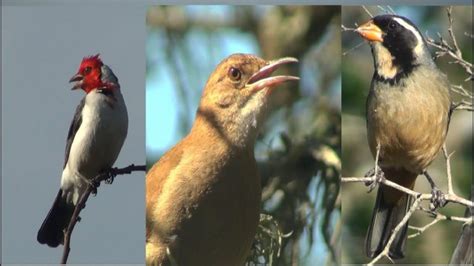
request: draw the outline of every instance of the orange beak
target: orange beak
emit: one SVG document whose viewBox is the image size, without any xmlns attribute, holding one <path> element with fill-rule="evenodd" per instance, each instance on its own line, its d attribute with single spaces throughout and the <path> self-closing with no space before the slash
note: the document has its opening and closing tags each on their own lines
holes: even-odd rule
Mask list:
<svg viewBox="0 0 474 266">
<path fill-rule="evenodd" d="M 383 42 L 383 31 L 377 26 L 373 23 L 373 20 L 371 20 L 366 23 L 358 27 L 356 30 L 361 36 L 363 38 L 369 41 L 374 42 Z"/>
</svg>

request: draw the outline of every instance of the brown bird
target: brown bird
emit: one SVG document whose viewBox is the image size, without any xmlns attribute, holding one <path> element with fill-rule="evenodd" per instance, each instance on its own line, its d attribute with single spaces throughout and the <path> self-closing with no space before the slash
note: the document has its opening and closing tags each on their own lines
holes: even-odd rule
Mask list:
<svg viewBox="0 0 474 266">
<path fill-rule="evenodd" d="M 446 138 L 449 121 L 451 103 L 449 91 L 449 83 L 446 77 L 435 65 L 421 33 L 411 21 L 404 17 L 392 15 L 377 16 L 357 29 L 358 33 L 371 43 L 375 69 L 367 102 L 367 125 L 369 145 L 374 158 L 380 146 L 379 163 L 384 176 L 388 179 L 410 189 L 414 188 L 416 178 L 420 174 L 426 173 L 426 169 L 438 154 Z M 382 252 L 388 241 L 394 228 L 400 223 L 410 207 L 411 199 L 407 194 L 386 186 L 381 186 L 378 191 L 371 223 L 368 230 L 366 242 L 366 251 L 368 256 L 373 258 Z M 396 235 L 390 249 L 389 256 L 394 259 L 403 258 L 407 234 L 408 222 Z"/>
<path fill-rule="evenodd" d="M 254 155 L 254 147 L 258 131 L 264 120 L 269 94 L 275 86 L 286 81 L 300 79 L 293 76 L 269 76 L 279 67 L 284 64 L 298 62 L 293 58 L 284 58 L 268 62 L 253 55 L 241 54 L 234 54 L 222 61 L 210 76 L 204 89 L 193 126 L 189 134 L 159 160 L 149 171 L 146 178 L 146 264 L 151 265 L 173 264 L 184 265 L 243 265 L 249 253 L 256 231 L 259 219 L 261 194 L 260 180 Z"/>
</svg>

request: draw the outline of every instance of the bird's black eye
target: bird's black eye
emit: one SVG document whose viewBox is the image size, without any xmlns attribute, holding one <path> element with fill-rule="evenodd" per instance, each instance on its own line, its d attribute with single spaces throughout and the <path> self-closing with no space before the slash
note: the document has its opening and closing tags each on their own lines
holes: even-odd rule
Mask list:
<svg viewBox="0 0 474 266">
<path fill-rule="evenodd" d="M 228 74 L 231 80 L 235 81 L 239 81 L 241 78 L 241 71 L 239 69 L 232 67 L 231 67 L 228 72 Z"/>
<path fill-rule="evenodd" d="M 392 21 L 393 22 L 388 23 L 390 24 L 388 25 L 390 30 L 393 30 L 397 28 L 397 23 Z"/>
<path fill-rule="evenodd" d="M 91 67 L 89 66 L 84 69 L 84 74 L 89 74 L 91 71 Z"/>
</svg>

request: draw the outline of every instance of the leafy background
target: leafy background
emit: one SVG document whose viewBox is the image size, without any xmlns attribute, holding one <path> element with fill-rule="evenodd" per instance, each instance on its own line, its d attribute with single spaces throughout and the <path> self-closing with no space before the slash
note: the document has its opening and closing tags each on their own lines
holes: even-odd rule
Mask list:
<svg viewBox="0 0 474 266">
<path fill-rule="evenodd" d="M 158 6 L 147 9 L 147 46 L 146 133 L 147 163 L 149 167 L 165 152 L 186 135 L 192 125 L 202 89 L 209 75 L 221 60 L 233 53 L 252 53 L 268 59 L 290 56 L 298 58 L 301 63 L 286 67 L 280 72 L 300 75 L 300 83 L 288 83 L 273 92 L 271 102 L 273 113 L 268 119 L 256 144 L 255 152 L 261 174 L 263 187 L 262 204 L 264 213 L 272 215 L 277 222 L 282 233 L 292 232 L 290 236 L 283 239 L 281 256 L 277 259 L 275 251 L 266 261 L 274 260 L 276 265 L 319 265 L 339 259 L 340 205 L 339 198 L 340 146 L 340 7 L 278 6 Z"/>
</svg>

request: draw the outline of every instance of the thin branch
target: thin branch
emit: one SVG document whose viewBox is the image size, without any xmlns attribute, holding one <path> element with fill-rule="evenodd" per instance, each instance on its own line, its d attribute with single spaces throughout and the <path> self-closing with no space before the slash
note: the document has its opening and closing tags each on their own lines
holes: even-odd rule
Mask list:
<svg viewBox="0 0 474 266">
<path fill-rule="evenodd" d="M 380 146 L 378 144 L 376 153 L 374 174 L 370 177 L 342 177 L 340 182 L 362 182 L 366 183 L 371 182 L 377 182 L 383 185 L 391 187 L 412 196 L 416 199 L 402 220 L 391 233 L 391 235 L 382 252 L 370 262 L 367 265 L 372 265 L 384 257 L 388 258 L 390 261 L 389 250 L 391 245 L 394 240 L 396 235 L 407 222 L 414 212 L 418 209 L 421 202 L 425 200 L 431 200 L 433 196 L 431 193 L 420 193 L 404 187 L 384 178 L 378 180 L 377 176 L 378 170 L 378 163 L 380 150 Z M 452 155 L 447 153 L 446 144 L 443 144 L 443 152 L 446 162 L 448 185 L 448 193 L 442 195 L 447 202 L 454 202 L 469 207 L 474 207 L 474 203 L 471 201 L 458 196 L 454 192 L 452 182 L 450 159 Z M 435 220 L 423 227 L 419 228 L 415 227 L 418 232 L 410 236 L 410 238 L 415 237 L 423 233 L 428 228 L 439 222 L 439 220 L 453 220 L 468 223 L 472 223 L 472 217 L 465 218 L 453 216 L 451 217 L 440 214 L 435 214 Z"/>
<path fill-rule="evenodd" d="M 447 221 L 445 220 L 461 222 L 464 224 L 472 224 L 473 218 L 472 216 L 468 217 L 450 216 L 445 215 L 438 213 L 434 213 L 430 211 L 426 210 L 423 211 L 426 211 L 432 215 L 434 214 L 435 218 L 434 220 L 422 227 L 410 226 L 409 227 L 409 228 L 417 231 L 417 232 L 408 236 L 409 239 L 414 238 L 422 234 L 427 229 L 441 221 Z"/>
<path fill-rule="evenodd" d="M 454 191 L 452 181 L 451 168 L 450 159 L 454 152 L 450 154 L 448 154 L 446 146 L 446 144 L 445 142 L 442 148 L 444 157 L 445 157 L 446 163 L 447 178 L 448 184 L 448 194 L 455 194 Z"/>
<path fill-rule="evenodd" d="M 382 12 L 387 14 L 391 14 L 395 15 L 396 13 L 391 6 L 387 6 L 385 7 L 381 5 L 377 5 L 377 8 L 381 10 Z"/>
<path fill-rule="evenodd" d="M 346 31 L 351 31 L 356 32 L 357 29 L 356 28 L 346 27 L 345 25 L 341 24 L 341 28 L 343 32 Z"/>
<path fill-rule="evenodd" d="M 73 214 L 66 230 L 64 233 L 64 246 L 63 253 L 60 264 L 66 264 L 70 250 L 70 239 L 74 228 L 76 224 L 80 219 L 79 215 L 81 210 L 85 208 L 85 204 L 91 193 L 96 192 L 98 185 L 99 187 L 100 182 L 104 181 L 107 183 L 112 183 L 114 177 L 118 175 L 130 174 L 135 171 L 146 171 L 146 165 L 136 165 L 132 164 L 128 166 L 123 168 L 112 168 L 108 171 L 100 174 L 95 177 L 87 187 L 85 191 L 81 196 L 74 210 Z"/>
<path fill-rule="evenodd" d="M 448 31 L 452 44 L 451 46 L 446 40 L 442 38 L 438 32 L 438 41 L 436 41 L 428 36 L 427 36 L 426 40 L 428 44 L 438 49 L 435 53 L 435 58 L 438 58 L 442 56 L 448 55 L 455 60 L 451 63 L 459 64 L 462 68 L 463 67 L 469 76 L 465 81 L 469 80 L 474 78 L 472 69 L 473 69 L 472 63 L 469 62 L 463 58 L 461 50 L 459 47 L 453 31 L 453 27 L 452 6 L 447 9 L 447 14 L 449 23 L 448 27 Z"/>
<path fill-rule="evenodd" d="M 474 97 L 473 96 L 472 92 L 467 91 L 462 85 L 451 85 L 451 91 L 457 94 L 463 98 L 458 102 L 453 103 L 454 108 L 452 109 L 455 110 L 461 110 L 474 111 L 473 104 Z"/>
<path fill-rule="evenodd" d="M 452 6 L 451 6 L 447 8 L 447 14 L 449 23 L 448 32 L 452 41 L 454 46 L 454 50 L 457 56 L 462 58 L 462 54 L 460 49 L 457 43 L 457 41 L 454 34 L 453 27 L 452 7 Z"/>
<path fill-rule="evenodd" d="M 437 223 L 443 219 L 435 219 L 431 221 L 431 222 L 426 225 L 422 227 L 409 226 L 409 228 L 417 231 L 417 232 L 408 236 L 408 239 L 414 238 L 424 233 L 424 231 Z"/>
<path fill-rule="evenodd" d="M 366 265 L 372 265 L 377 262 L 384 257 L 385 257 L 392 261 L 392 260 L 389 255 L 389 252 L 391 245 L 395 239 L 396 235 L 407 222 L 412 215 L 417 209 L 422 200 L 424 200 L 427 198 L 423 195 L 419 195 L 411 206 L 409 210 L 405 215 L 402 220 L 394 229 L 389 239 L 382 252 Z"/>
<path fill-rule="evenodd" d="M 430 200 L 431 198 L 431 194 L 429 193 L 425 193 L 425 194 L 417 192 L 402 186 L 396 183 L 386 179 L 381 179 L 379 183 L 396 189 L 410 195 L 414 197 L 416 197 L 421 195 L 425 199 Z M 351 182 L 362 182 L 366 183 L 371 182 L 376 182 L 376 180 L 374 176 L 370 177 L 342 177 L 340 181 L 346 183 Z M 472 202 L 470 203 L 474 206 Z M 461 204 L 463 203 L 457 202 Z M 462 204 L 465 205 L 467 204 Z"/>
<path fill-rule="evenodd" d="M 345 183 L 356 182 L 362 182 L 364 183 L 377 182 L 383 185 L 391 187 L 414 197 L 421 196 L 425 200 L 431 200 L 432 196 L 431 193 L 421 193 L 407 188 L 384 178 L 378 181 L 375 173 L 372 177 L 342 177 L 340 181 Z M 452 179 L 450 162 L 450 158 L 452 154 L 448 155 L 444 144 L 443 148 L 443 152 L 445 156 L 446 162 L 447 171 L 448 187 L 448 193 L 443 195 L 444 199 L 448 202 L 452 202 L 457 203 L 463 205 L 467 207 L 474 207 L 474 202 L 460 197 L 454 193 L 452 186 Z M 377 161 L 377 155 L 376 157 L 376 163 Z M 377 167 L 376 172 L 377 174 Z"/>
<path fill-rule="evenodd" d="M 368 15 L 372 18 L 374 17 L 371 13 L 364 4 L 362 7 Z"/>
</svg>

